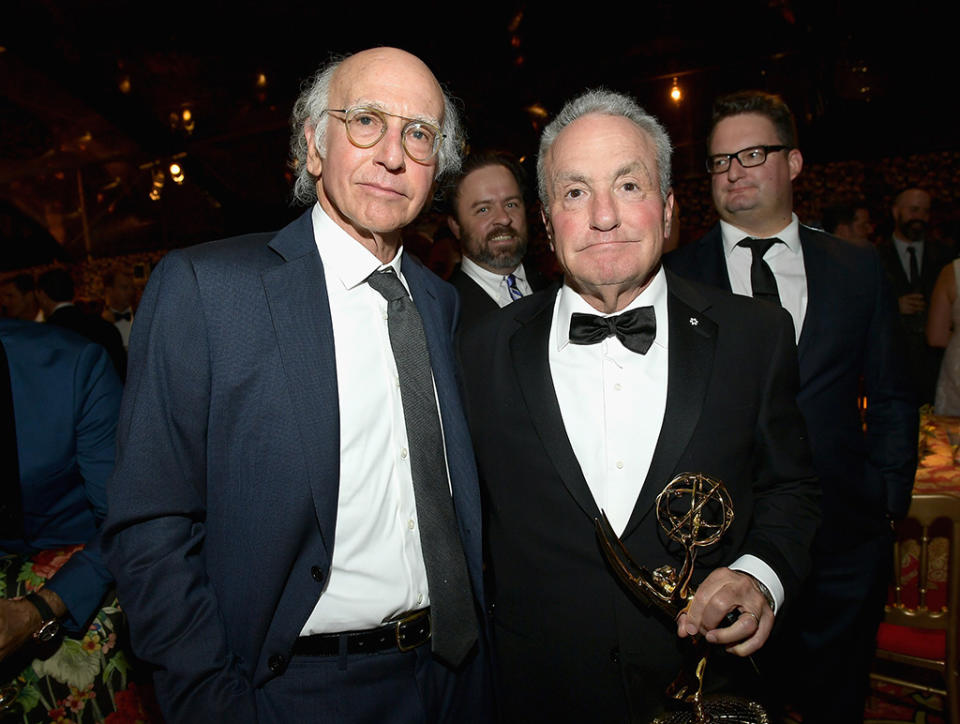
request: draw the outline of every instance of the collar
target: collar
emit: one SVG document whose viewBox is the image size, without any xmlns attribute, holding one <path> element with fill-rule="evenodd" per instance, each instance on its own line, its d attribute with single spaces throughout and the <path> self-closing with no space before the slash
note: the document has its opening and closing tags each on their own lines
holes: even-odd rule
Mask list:
<svg viewBox="0 0 960 724">
<path fill-rule="evenodd" d="M 334 222 L 322 209 L 319 203 L 315 203 L 312 212 L 314 238 L 324 266 L 332 277 L 338 279 L 345 289 L 351 289 L 360 285 L 373 273 L 381 269 L 392 268 L 400 279 L 402 247 L 388 264 L 382 264 L 376 256 Z"/>
<path fill-rule="evenodd" d="M 790 223 L 784 228 L 766 238 L 778 237 L 792 253 L 797 254 L 801 253 L 801 245 L 799 235 L 799 221 L 796 214 L 792 213 Z M 729 258 L 730 254 L 737 248 L 737 244 L 746 236 L 753 236 L 753 235 L 720 219 L 720 226 L 725 255 L 725 258 Z"/>
<path fill-rule="evenodd" d="M 521 262 L 513 271 L 503 274 L 492 272 L 482 267 L 466 256 L 463 256 L 461 260 L 461 269 L 470 276 L 485 280 L 495 286 L 504 280 L 508 274 L 512 273 L 518 280 L 526 281 L 526 276 Z"/>
<path fill-rule="evenodd" d="M 606 317 L 613 316 L 641 306 L 653 306 L 657 322 L 657 330 L 654 344 L 668 350 L 667 282 L 662 264 L 654 277 L 645 289 L 629 304 L 622 310 L 613 314 L 598 315 L 598 311 L 589 304 L 584 298 L 565 283 L 558 292 L 554 329 L 556 350 L 563 350 L 569 343 L 569 335 L 570 321 L 573 313 L 584 313 Z"/>
<path fill-rule="evenodd" d="M 907 248 L 913 248 L 922 255 L 924 247 L 924 240 L 916 241 L 913 242 L 904 240 L 893 234 L 893 241 L 895 246 L 901 254 L 902 256 L 907 257 Z"/>
</svg>

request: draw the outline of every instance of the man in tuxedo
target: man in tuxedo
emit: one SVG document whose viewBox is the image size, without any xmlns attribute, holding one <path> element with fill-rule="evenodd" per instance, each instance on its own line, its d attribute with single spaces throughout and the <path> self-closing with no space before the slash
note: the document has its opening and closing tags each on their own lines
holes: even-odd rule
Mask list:
<svg viewBox="0 0 960 724">
<path fill-rule="evenodd" d="M 795 595 L 808 566 L 808 547 L 817 522 L 815 486 L 803 424 L 795 403 L 797 372 L 791 325 L 783 311 L 683 280 L 661 269 L 660 255 L 671 222 L 670 143 L 665 130 L 629 97 L 605 91 L 589 91 L 568 103 L 543 133 L 538 160 L 538 178 L 546 230 L 565 274 L 563 286 L 519 300 L 465 333 L 462 347 L 467 408 L 488 504 L 485 514 L 493 588 L 493 632 L 505 715 L 518 721 L 646 721 L 664 706 L 664 691 L 680 668 L 693 633 L 736 655 L 709 664 L 715 676 L 722 670 L 742 668 L 743 657 L 763 646 L 781 606 Z M 594 523 L 603 510 L 635 560 L 651 568 L 683 562 L 676 545 L 670 545 L 654 511 L 657 495 L 678 473 L 704 473 L 725 483 L 736 517 L 720 543 L 700 551 L 694 575 L 700 588 L 677 623 L 638 603 L 615 579 L 596 542 Z M 719 628 L 726 614 L 741 612 L 729 628 Z"/>
<path fill-rule="evenodd" d="M 451 213 L 448 217 L 448 225 L 460 244 L 462 260 L 451 276 L 450 281 L 458 290 L 461 300 L 461 329 L 467 329 L 483 316 L 545 286 L 545 282 L 534 268 L 525 268 L 522 262 L 527 249 L 528 237 L 525 197 L 526 192 L 523 169 L 514 159 L 502 153 L 484 152 L 469 156 L 451 190 Z"/>
<path fill-rule="evenodd" d="M 844 241 L 801 225 L 792 210 L 792 184 L 803 164 L 792 113 L 778 96 L 749 90 L 721 98 L 715 102 L 707 162 L 720 223 L 703 238 L 666 256 L 664 264 L 675 273 L 745 295 L 766 299 L 765 306 L 783 306 L 793 318 L 798 350 L 801 385 L 797 401 L 806 421 L 817 474 L 820 480 L 823 522 L 815 540 L 812 573 L 797 606 L 792 607 L 778 638 L 780 654 L 765 664 L 772 684 L 782 684 L 793 703 L 804 710 L 804 721 L 855 722 L 862 718 L 869 666 L 884 601 L 891 557 L 890 521 L 903 516 L 908 509 L 916 464 L 917 416 L 905 371 L 903 332 L 896 315 L 895 302 L 875 249 L 867 242 Z M 867 403 L 864 420 L 859 411 L 860 386 Z M 821 692 L 831 690 L 833 702 L 826 710 Z"/>
<path fill-rule="evenodd" d="M 953 258 L 949 251 L 926 238 L 930 217 L 931 198 L 929 193 L 919 188 L 909 188 L 896 195 L 892 210 L 894 228 L 892 237 L 880 244 L 879 251 L 897 297 L 900 314 L 907 332 L 907 350 L 910 373 L 919 404 L 933 403 L 937 378 L 943 350 L 926 344 L 925 329 L 930 299 L 935 282 L 941 270 Z"/>
<path fill-rule="evenodd" d="M 115 271 L 111 270 L 103 275 L 105 306 L 102 316 L 105 321 L 114 325 L 120 333 L 125 350 L 129 347 L 129 337 L 133 319 L 133 313 L 132 304 L 134 299 L 135 291 L 132 277 L 123 271 Z"/>
<path fill-rule="evenodd" d="M 279 233 L 247 235 L 168 254 L 150 277 L 132 332 L 130 388 L 122 409 L 117 471 L 111 480 L 105 546 L 138 655 L 154 664 L 159 704 L 170 721 L 473 721 L 484 717 L 484 685 L 477 610 L 482 599 L 480 506 L 475 466 L 458 390 L 452 343 L 457 314 L 457 293 L 400 248 L 400 228 L 412 221 L 431 197 L 438 177 L 459 167 L 460 126 L 453 107 L 425 63 L 400 49 L 376 48 L 324 66 L 308 83 L 295 106 L 292 145 L 299 171 L 294 194 L 313 207 Z"/>
</svg>

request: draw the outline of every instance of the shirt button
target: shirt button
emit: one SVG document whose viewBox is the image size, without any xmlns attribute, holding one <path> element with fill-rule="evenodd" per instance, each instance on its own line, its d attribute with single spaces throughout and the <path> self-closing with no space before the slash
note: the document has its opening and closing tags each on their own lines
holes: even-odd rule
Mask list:
<svg viewBox="0 0 960 724">
<path fill-rule="evenodd" d="M 422 604 L 423 600 L 423 594 L 419 594 L 417 598 L 417 605 Z"/>
<path fill-rule="evenodd" d="M 614 389 L 617 391 L 619 391 L 623 388 L 622 387 L 621 383 L 615 383 L 614 385 Z"/>
<path fill-rule="evenodd" d="M 616 466 L 618 469 L 622 469 L 624 467 L 624 463 L 621 461 L 617 461 Z"/>
<path fill-rule="evenodd" d="M 408 454 L 406 448 L 402 448 L 401 453 L 401 457 L 402 459 L 406 459 Z"/>
<path fill-rule="evenodd" d="M 413 530 L 415 527 L 415 521 L 411 518 L 410 520 L 409 518 L 407 525 L 408 525 L 408 529 Z"/>
</svg>

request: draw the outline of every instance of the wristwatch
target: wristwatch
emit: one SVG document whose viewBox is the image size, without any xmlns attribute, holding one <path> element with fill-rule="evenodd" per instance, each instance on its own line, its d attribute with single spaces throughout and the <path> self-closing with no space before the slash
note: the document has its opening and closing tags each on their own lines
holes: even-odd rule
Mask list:
<svg viewBox="0 0 960 724">
<path fill-rule="evenodd" d="M 744 571 L 740 571 L 750 577 L 758 591 L 762 594 L 771 610 L 772 611 L 776 610 L 775 600 L 771 592 L 767 586 L 755 576 Z"/>
<path fill-rule="evenodd" d="M 34 632 L 33 637 L 36 640 L 45 643 L 53 639 L 59 632 L 60 628 L 60 624 L 56 616 L 53 611 L 44 599 L 38 593 L 29 593 L 23 599 L 29 602 L 37 609 L 40 614 L 42 621 L 40 628 Z"/>
</svg>

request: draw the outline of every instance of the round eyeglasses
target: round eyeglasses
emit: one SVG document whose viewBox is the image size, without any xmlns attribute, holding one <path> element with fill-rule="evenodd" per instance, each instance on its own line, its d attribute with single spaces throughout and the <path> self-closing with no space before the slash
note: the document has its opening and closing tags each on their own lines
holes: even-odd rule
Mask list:
<svg viewBox="0 0 960 724">
<path fill-rule="evenodd" d="M 377 144 L 387 132 L 387 117 L 394 117 L 406 121 L 401 133 L 401 142 L 404 152 L 413 160 L 420 163 L 428 163 L 438 152 L 444 135 L 437 126 L 423 120 L 410 118 L 366 106 L 360 106 L 347 109 L 325 109 L 324 113 L 337 113 L 344 114 L 340 120 L 344 122 L 348 138 L 352 144 L 360 148 L 368 148 Z"/>
<path fill-rule="evenodd" d="M 706 170 L 712 174 L 719 174 L 728 171 L 733 159 L 737 160 L 743 168 L 750 168 L 764 164 L 768 154 L 783 150 L 790 150 L 791 146 L 783 145 L 760 145 L 746 148 L 731 154 L 717 154 L 706 157 Z"/>
</svg>

